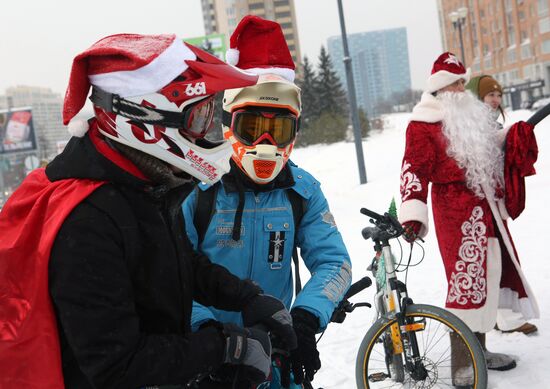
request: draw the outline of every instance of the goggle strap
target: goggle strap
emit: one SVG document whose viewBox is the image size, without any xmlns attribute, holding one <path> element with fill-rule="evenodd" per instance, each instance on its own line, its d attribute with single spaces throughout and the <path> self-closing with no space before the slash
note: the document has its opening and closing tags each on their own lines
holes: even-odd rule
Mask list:
<svg viewBox="0 0 550 389">
<path fill-rule="evenodd" d="M 225 110 L 223 110 L 222 113 L 222 124 L 227 127 L 230 128 L 232 124 L 232 113 Z"/>
<path fill-rule="evenodd" d="M 94 86 L 90 98 L 93 104 L 101 108 L 107 112 L 111 112 L 143 123 L 155 125 L 155 124 L 173 128 L 187 127 L 186 113 L 167 111 L 141 105 L 122 98 L 119 96 L 102 90 Z"/>
</svg>

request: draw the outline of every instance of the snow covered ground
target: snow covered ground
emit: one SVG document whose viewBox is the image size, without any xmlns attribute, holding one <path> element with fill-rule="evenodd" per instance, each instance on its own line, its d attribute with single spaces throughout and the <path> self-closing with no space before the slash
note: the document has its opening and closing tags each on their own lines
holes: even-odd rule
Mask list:
<svg viewBox="0 0 550 389">
<path fill-rule="evenodd" d="M 368 183 L 360 186 L 354 143 L 341 143 L 297 149 L 293 153 L 293 161 L 310 172 L 321 181 L 323 189 L 352 258 L 354 282 L 367 274 L 366 268 L 373 256 L 372 242 L 363 240 L 359 231 L 368 224 L 368 219 L 358 212 L 362 206 L 381 213 L 386 211 L 393 196 L 399 206 L 399 181 L 400 167 L 404 146 L 404 136 L 409 114 L 394 114 L 387 117 L 387 128 L 382 132 L 372 134 L 363 144 Z M 550 205 L 545 202 L 550 200 L 550 118 L 540 123 L 536 130 L 540 156 L 536 164 L 537 175 L 527 178 L 527 191 L 526 210 L 518 219 L 510 223 L 510 228 L 516 244 L 525 274 L 538 300 L 542 319 L 531 321 L 539 327 L 538 335 L 505 334 L 495 331 L 490 332 L 487 337 L 488 348 L 492 351 L 504 352 L 516 356 L 518 367 L 508 372 L 489 372 L 489 389 L 527 388 L 532 389 L 550 388 L 550 290 L 547 286 L 550 280 L 550 255 L 547 250 L 550 238 Z M 355 388 L 355 357 L 362 339 L 373 320 L 373 309 L 359 308 L 341 324 L 332 324 L 319 343 L 323 367 L 315 377 L 314 386 L 326 388 Z M 417 267 L 410 269 L 408 277 L 408 289 L 415 302 L 444 306 L 446 283 L 442 264 L 432 226 L 424 246 L 426 253 L 424 261 Z M 527 119 L 532 113 L 528 111 L 515 111 L 508 114 L 508 123 Z M 371 287 L 351 299 L 356 302 L 373 300 L 374 288 Z M 308 273 L 305 267 L 300 271 L 305 280 Z M 415 249 L 416 259 L 422 253 Z M 393 250 L 400 250 L 395 244 Z"/>
</svg>

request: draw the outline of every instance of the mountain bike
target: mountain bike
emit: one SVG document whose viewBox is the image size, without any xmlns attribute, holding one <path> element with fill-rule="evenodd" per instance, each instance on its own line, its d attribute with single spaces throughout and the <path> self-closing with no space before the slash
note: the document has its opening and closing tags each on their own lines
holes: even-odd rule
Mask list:
<svg viewBox="0 0 550 389">
<path fill-rule="evenodd" d="M 366 227 L 361 231 L 365 240 L 371 239 L 374 243 L 375 256 L 369 268 L 376 281 L 375 307 L 377 311 L 377 319 L 364 336 L 356 358 L 356 384 L 358 389 L 371 388 L 431 388 L 450 387 L 484 389 L 487 387 L 487 371 L 485 357 L 481 346 L 472 331 L 458 317 L 439 307 L 422 304 L 414 304 L 407 291 L 406 284 L 397 278 L 396 265 L 389 241 L 403 235 L 403 228 L 394 216 L 387 213 L 380 215 L 363 207 L 360 212 L 369 217 L 373 227 Z M 349 303 L 349 298 L 370 285 L 370 279 L 365 278 L 353 284 L 333 315 L 332 321 L 342 322 L 347 314 L 359 306 L 371 306 L 367 303 Z M 404 265 L 407 270 L 410 264 L 410 257 L 409 263 Z"/>
</svg>

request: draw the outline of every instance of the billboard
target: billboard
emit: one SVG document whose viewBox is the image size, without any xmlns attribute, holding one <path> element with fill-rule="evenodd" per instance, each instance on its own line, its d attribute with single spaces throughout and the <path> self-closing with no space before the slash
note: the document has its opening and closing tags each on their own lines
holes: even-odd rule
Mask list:
<svg viewBox="0 0 550 389">
<path fill-rule="evenodd" d="M 206 36 L 184 39 L 184 41 L 200 48 L 216 56 L 222 60 L 225 60 L 226 46 L 226 38 L 224 34 L 211 34 Z"/>
<path fill-rule="evenodd" d="M 17 108 L 8 110 L 0 110 L 0 154 L 6 154 L 24 151 L 29 151 L 36 150 L 36 143 L 35 134 L 32 117 L 32 112 L 31 108 Z"/>
</svg>

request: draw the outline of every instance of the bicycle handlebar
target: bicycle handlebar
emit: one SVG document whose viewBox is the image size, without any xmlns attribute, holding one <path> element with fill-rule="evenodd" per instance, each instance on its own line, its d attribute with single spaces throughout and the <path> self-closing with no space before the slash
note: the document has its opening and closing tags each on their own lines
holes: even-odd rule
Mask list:
<svg viewBox="0 0 550 389">
<path fill-rule="evenodd" d="M 550 114 L 550 103 L 549 103 L 534 113 L 526 122 L 534 126 L 536 125 L 547 116 Z"/>
<path fill-rule="evenodd" d="M 365 289 L 369 287 L 372 283 L 371 279 L 367 276 L 365 276 L 360 280 L 351 285 L 351 286 L 348 290 L 344 296 L 343 300 L 346 300 L 350 298 Z"/>
<path fill-rule="evenodd" d="M 366 208 L 361 208 L 360 211 L 361 213 L 374 219 L 378 221 L 383 221 L 384 219 L 384 217 L 375 212 L 370 210 Z"/>
<path fill-rule="evenodd" d="M 390 234 L 390 237 L 397 237 L 403 234 L 404 230 L 402 226 L 396 218 L 388 213 L 384 213 L 384 215 L 379 214 L 366 208 L 361 208 L 360 212 L 365 215 L 371 217 L 375 222 L 376 228 L 367 227 L 362 230 L 363 237 L 366 239 L 372 238 L 378 236 L 379 232 L 382 231 Z"/>
</svg>

